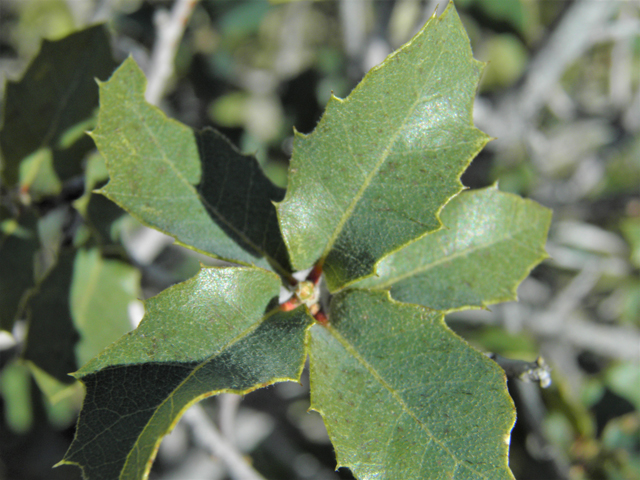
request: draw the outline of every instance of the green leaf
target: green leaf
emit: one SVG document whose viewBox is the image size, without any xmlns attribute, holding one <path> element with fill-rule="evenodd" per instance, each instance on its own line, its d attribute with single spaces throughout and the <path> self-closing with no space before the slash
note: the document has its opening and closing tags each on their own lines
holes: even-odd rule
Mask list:
<svg viewBox="0 0 640 480">
<path fill-rule="evenodd" d="M 19 169 L 19 184 L 21 192 L 29 192 L 30 199 L 37 201 L 46 196 L 51 196 L 58 195 L 62 189 L 62 184 L 55 171 L 53 165 L 53 157 L 51 149 L 47 148 L 43 148 L 34 152 L 23 160 L 20 164 Z"/>
<path fill-rule="evenodd" d="M 83 196 L 73 202 L 73 206 L 83 217 L 86 223 L 85 224 L 98 244 L 104 247 L 115 242 L 117 236 L 114 231 L 113 226 L 114 222 L 123 216 L 125 212 L 113 202 L 102 195 L 95 193 L 95 188 L 100 185 L 104 185 L 108 179 L 108 172 L 104 158 L 97 151 L 88 157 L 85 168 L 85 188 Z"/>
<path fill-rule="evenodd" d="M 508 193 L 500 192 L 496 186 L 481 190 L 463 192 L 447 205 L 441 215 L 444 228 L 424 237 L 384 259 L 378 264 L 377 276 L 366 279 L 355 286 L 363 288 L 379 288 L 390 289 L 392 297 L 399 301 L 418 304 L 435 309 L 445 311 L 471 307 L 483 307 L 490 304 L 517 299 L 516 288 L 534 266 L 546 257 L 544 246 L 551 218 L 551 211 L 531 201 Z"/>
<path fill-rule="evenodd" d="M 56 174 L 61 181 L 65 182 L 84 173 L 83 171 L 87 156 L 95 152 L 96 147 L 94 142 L 86 132 L 94 128 L 96 119 L 95 115 L 90 117 L 86 120 L 75 125 L 63 133 L 57 147 L 53 149 L 53 165 Z M 73 138 L 79 133 L 78 129 L 82 129 L 79 137 Z"/>
<path fill-rule="evenodd" d="M 108 174 L 105 162 L 103 158 L 98 152 L 95 152 L 87 158 L 84 173 L 84 192 L 81 197 L 73 201 L 73 207 L 86 219 L 87 215 L 88 205 L 94 189 L 99 185 L 105 184 L 108 179 Z"/>
<path fill-rule="evenodd" d="M 11 272 L 11 274 L 0 274 L 0 329 L 11 331 L 16 318 L 23 306 L 27 291 L 34 286 L 34 256 L 40 246 L 36 231 L 36 219 L 31 213 L 26 213 L 17 220 L 11 219 L 3 220 L 0 224 L 0 272 Z"/>
<path fill-rule="evenodd" d="M 606 379 L 607 385 L 612 391 L 626 399 L 635 405 L 636 410 L 640 410 L 640 371 L 636 362 L 631 361 L 618 364 L 610 368 L 606 374 Z"/>
<path fill-rule="evenodd" d="M 79 421 L 76 436 L 63 462 L 80 465 L 86 479 L 146 478 L 162 436 L 170 431 L 185 409 L 202 398 L 223 392 L 244 393 L 280 381 L 298 381 L 306 356 L 304 340 L 311 319 L 303 307 L 285 313 L 276 306 L 281 281 L 277 275 L 258 268 L 229 267 L 225 268 L 203 268 L 196 277 L 168 289 L 146 302 L 146 315 L 138 328 L 111 346 L 76 373 L 86 386 L 87 395 Z"/>
<path fill-rule="evenodd" d="M 216 131 L 206 130 L 195 135 L 188 127 L 168 118 L 157 108 L 146 103 L 144 97 L 146 81 L 144 74 L 130 57 L 114 74 L 109 81 L 100 85 L 100 108 L 98 126 L 92 135 L 107 164 L 111 180 L 101 192 L 145 224 L 171 235 L 183 245 L 211 255 L 244 264 L 272 268 L 285 276 L 289 271 L 286 249 L 280 237 L 273 202 L 282 199 L 283 191 L 272 184 L 262 173 L 256 160 L 239 152 Z"/>
<path fill-rule="evenodd" d="M 77 381 L 71 384 L 65 384 L 51 376 L 31 362 L 26 362 L 33 379 L 38 386 L 45 400 L 44 405 L 47 410 L 48 421 L 57 428 L 64 429 L 69 427 L 76 422 L 78 413 L 84 397 L 84 389 L 80 382 Z"/>
<path fill-rule="evenodd" d="M 11 186 L 17 182 L 19 164 L 24 157 L 43 147 L 55 148 L 67 129 L 90 117 L 98 103 L 98 91 L 95 78 L 106 79 L 116 67 L 111 55 L 108 33 L 103 26 L 97 25 L 68 36 L 58 41 L 43 41 L 40 52 L 19 82 L 8 82 L 0 138 L 0 149 L 2 153 L 2 180 Z"/>
<path fill-rule="evenodd" d="M 51 268 L 55 265 L 58 260 L 58 256 L 65 242 L 67 235 L 65 231 L 67 229 L 73 215 L 72 211 L 68 205 L 64 204 L 52 209 L 38 219 L 37 224 L 38 237 L 40 241 L 41 247 L 36 257 L 35 268 L 35 275 L 36 281 L 38 284 Z"/>
<path fill-rule="evenodd" d="M 513 478 L 507 464 L 509 433 L 515 419 L 513 405 L 506 390 L 504 373 L 494 362 L 472 348 L 447 328 L 441 313 L 413 305 L 400 304 L 390 299 L 387 292 L 352 290 L 335 295 L 331 302 L 330 322 L 327 326 L 315 325 L 310 329 L 311 408 L 321 413 L 337 455 L 338 465 L 350 468 L 359 479 L 480 479 L 493 480 Z"/>
<path fill-rule="evenodd" d="M 116 260 L 104 260 L 97 249 L 79 251 L 62 249 L 44 277 L 30 295 L 28 300 L 29 324 L 24 357 L 59 381 L 66 384 L 73 382 L 69 374 L 131 329 L 128 314 L 128 304 L 138 296 L 139 272 L 132 267 Z"/>
<path fill-rule="evenodd" d="M 72 314 L 75 327 L 80 334 L 80 339 L 75 348 L 78 365 L 83 365 L 110 344 L 132 329 L 128 314 L 129 304 L 139 296 L 140 271 L 120 261 L 103 259 L 97 249 L 79 251 L 75 259 L 74 272 L 69 294 Z"/>
<path fill-rule="evenodd" d="M 530 10 L 535 7 L 528 6 L 528 8 L 522 0 L 476 0 L 476 5 L 486 15 L 494 21 L 508 23 L 514 26 L 521 33 L 525 35 L 537 18 L 537 16 Z"/>
<path fill-rule="evenodd" d="M 263 173 L 255 157 L 243 155 L 220 133 L 212 129 L 206 129 L 196 134 L 202 165 L 202 180 L 198 188 L 199 193 L 211 214 L 226 218 L 228 223 L 221 222 L 221 226 L 234 241 L 249 251 L 268 256 L 274 264 L 278 273 L 287 273 L 291 271 L 287 250 L 281 235 L 273 202 L 282 200 L 285 193 L 284 189 L 275 186 Z"/>
<path fill-rule="evenodd" d="M 4 422 L 12 432 L 20 434 L 25 434 L 32 428 L 34 421 L 34 414 L 31 399 L 31 378 L 28 367 L 19 361 L 14 361 L 3 367 L 0 373 L 0 392 L 2 395 L 4 415 Z M 3 437 L 9 433 L 3 431 Z"/>
<path fill-rule="evenodd" d="M 23 355 L 25 359 L 30 361 L 56 379 L 67 384 L 75 381 L 68 374 L 76 370 L 78 365 L 75 357 L 74 348 L 79 339 L 79 335 L 74 326 L 69 301 L 69 291 L 72 280 L 75 251 L 63 250 L 59 253 L 56 264 L 49 269 L 46 275 L 39 284 L 36 292 L 28 299 L 29 319 L 29 326 L 25 349 Z"/>
<path fill-rule="evenodd" d="M 329 288 L 334 291 L 372 273 L 379 259 L 421 236 L 440 227 L 438 213 L 445 203 L 463 188 L 458 177 L 489 139 L 472 125 L 472 108 L 482 64 L 473 59 L 467 36 L 452 3 L 440 18 L 432 17 L 412 40 L 371 71 L 345 100 L 332 97 L 318 126 L 311 135 L 296 134 L 289 176 L 289 188 L 284 200 L 277 208 L 281 228 L 295 269 L 302 270 L 319 261 L 323 266 Z"/>
<path fill-rule="evenodd" d="M 631 217 L 623 220 L 621 223 L 620 227 L 625 237 L 631 248 L 630 257 L 631 263 L 636 267 L 640 268 L 640 217 L 635 218 Z"/>
</svg>

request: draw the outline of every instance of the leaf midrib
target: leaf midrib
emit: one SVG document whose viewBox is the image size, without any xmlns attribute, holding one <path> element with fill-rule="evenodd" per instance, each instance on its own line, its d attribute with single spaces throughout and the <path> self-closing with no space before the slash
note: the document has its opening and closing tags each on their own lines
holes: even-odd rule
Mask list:
<svg viewBox="0 0 640 480">
<path fill-rule="evenodd" d="M 391 385 L 388 384 L 371 364 L 332 326 L 329 324 L 324 326 L 349 354 L 353 356 L 371 375 L 378 383 L 384 387 L 407 415 L 412 418 L 429 437 L 445 452 L 456 462 L 456 465 L 463 465 L 471 471 L 479 476 L 488 480 L 489 478 L 468 465 L 460 459 L 430 431 L 427 425 L 418 418 L 404 400 Z"/>
<path fill-rule="evenodd" d="M 453 261 L 458 258 L 474 253 L 481 250 L 490 248 L 500 243 L 506 242 L 515 241 L 515 235 L 525 232 L 530 228 L 524 228 L 514 233 L 511 233 L 497 240 L 488 242 L 468 248 L 460 250 L 451 255 L 445 256 L 427 264 L 418 267 L 401 275 L 395 276 L 384 282 L 376 285 L 371 288 L 384 289 L 391 287 L 395 284 L 407 278 L 421 274 L 441 264 Z M 534 252 L 538 252 L 538 250 L 529 246 L 530 245 L 520 244 L 523 248 Z M 439 232 L 434 232 L 435 236 Z"/>
<path fill-rule="evenodd" d="M 176 393 L 203 367 L 237 343 L 247 337 L 261 326 L 267 319 L 282 311 L 278 308 L 276 308 L 262 316 L 260 320 L 254 323 L 224 344 L 214 352 L 199 363 L 166 397 L 155 409 L 153 413 L 138 436 L 129 452 L 132 452 L 136 448 L 138 448 L 139 443 L 145 435 L 145 433 L 151 424 L 154 417 L 157 413 L 167 402 L 172 401 Z M 126 471 L 131 455 L 129 454 L 120 472 Z M 181 411 L 186 410 L 189 406 L 198 401 L 200 397 L 196 397 L 193 402 L 189 402 Z M 209 396 L 213 395 L 219 390 L 212 390 Z M 145 468 L 152 466 L 147 462 Z M 162 437 L 156 439 L 159 444 Z M 173 418 L 172 422 L 177 420 Z"/>
<path fill-rule="evenodd" d="M 132 107 L 138 118 L 139 123 L 143 125 L 157 149 L 161 154 L 160 159 L 166 163 L 175 174 L 187 187 L 207 210 L 211 211 L 221 222 L 240 237 L 257 252 L 261 254 L 283 275 L 288 276 L 289 272 L 276 260 L 260 247 L 255 244 L 244 232 L 239 230 L 232 224 L 213 206 L 201 196 L 197 190 L 182 174 L 170 159 L 166 156 L 166 152 L 161 147 L 156 135 L 145 121 L 137 103 L 133 103 Z M 189 130 L 192 136 L 197 148 L 197 143 L 193 131 Z M 236 259 L 228 259 L 234 261 L 239 261 Z M 150 105 L 149 108 L 157 108 Z M 238 245 L 239 249 L 243 247 Z M 172 121 L 170 118 L 166 120 Z"/>
<path fill-rule="evenodd" d="M 380 160 L 376 163 L 371 171 L 366 177 L 362 185 L 341 217 L 332 234 L 318 262 L 322 265 L 351 215 L 375 176 L 386 161 L 390 154 L 401 132 L 405 127 L 408 121 L 412 116 L 415 109 L 422 99 L 422 89 L 421 89 L 415 100 L 409 109 L 402 122 L 390 139 L 387 146 L 381 154 Z M 443 53 L 441 49 L 437 57 L 431 64 L 431 68 L 422 85 L 422 88 L 428 84 Z M 401 48 L 396 54 L 390 57 L 376 69 L 380 68 L 398 54 L 405 51 L 407 48 Z M 344 100 L 338 99 L 342 104 L 350 101 L 349 97 Z M 361 169 L 356 161 L 352 158 L 355 164 Z M 351 145 L 349 141 L 349 148 L 351 151 Z"/>
</svg>

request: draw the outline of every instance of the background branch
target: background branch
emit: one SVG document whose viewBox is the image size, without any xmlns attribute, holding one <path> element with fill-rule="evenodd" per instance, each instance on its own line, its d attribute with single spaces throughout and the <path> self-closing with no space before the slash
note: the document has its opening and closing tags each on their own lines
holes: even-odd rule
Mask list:
<svg viewBox="0 0 640 480">
<path fill-rule="evenodd" d="M 167 84 L 174 71 L 174 59 L 181 39 L 192 12 L 199 0 L 176 0 L 170 13 L 164 10 L 158 10 L 155 15 L 154 20 L 156 27 L 156 39 L 152 53 L 149 68 L 147 73 L 148 83 L 145 97 L 149 103 L 157 105 L 164 94 Z"/>
<path fill-rule="evenodd" d="M 195 439 L 199 446 L 218 458 L 224 463 L 233 479 L 238 480 L 266 480 L 249 465 L 245 459 L 229 441 L 223 437 L 200 404 L 196 404 L 187 410 L 183 416 L 183 421 L 188 424 L 192 431 Z"/>
</svg>

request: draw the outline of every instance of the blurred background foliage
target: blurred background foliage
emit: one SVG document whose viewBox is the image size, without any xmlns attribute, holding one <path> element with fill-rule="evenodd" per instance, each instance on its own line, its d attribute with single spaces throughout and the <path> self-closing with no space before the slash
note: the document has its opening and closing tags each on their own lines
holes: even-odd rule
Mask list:
<svg viewBox="0 0 640 480">
<path fill-rule="evenodd" d="M 489 311 L 463 311 L 448 316 L 449 325 L 481 350 L 530 361 L 541 354 L 553 369 L 550 389 L 510 380 L 509 388 L 519 413 L 512 437 L 510 463 L 517 480 L 640 479 L 640 2 L 634 1 L 456 0 L 456 6 L 467 29 L 476 58 L 487 62 L 475 109 L 475 124 L 497 139 L 482 152 L 462 178 L 472 189 L 498 182 L 501 189 L 532 198 L 555 211 L 547 249 L 551 256 L 519 287 L 520 302 L 497 305 Z M 15 179 L 10 175 L 8 149 L 20 140 L 5 136 L 2 154 L 4 171 L 0 191 L 0 321 L 6 332 L 0 339 L 0 427 L 0 479 L 80 478 L 74 467 L 49 468 L 62 457 L 70 441 L 83 391 L 67 374 L 135 325 L 142 315 L 141 300 L 194 274 L 205 259 L 171 244 L 171 240 L 142 227 L 105 198 L 90 192 L 107 180 L 106 168 L 86 132 L 94 126 L 95 99 L 73 125 L 16 160 Z M 313 130 L 331 94 L 344 98 L 368 70 L 409 39 L 437 9 L 437 0 L 333 1 L 202 0 L 193 11 L 175 60 L 175 70 L 160 106 L 171 116 L 197 129 L 209 124 L 220 130 L 245 152 L 255 154 L 269 178 L 284 187 L 294 128 L 305 134 Z M 148 70 L 159 17 L 172 1 L 126 0 L 3 0 L 0 4 L 0 97 L 5 113 L 9 105 L 7 80 L 19 81 L 39 51 L 42 40 L 58 40 L 97 23 L 106 22 L 114 59 L 103 60 L 109 71 L 130 54 Z M 239 406 L 225 397 L 205 402 L 208 410 L 267 479 L 352 478 L 344 468 L 334 474 L 335 459 L 319 415 L 308 411 L 308 380 L 303 385 L 283 384 L 247 395 Z M 151 479 L 227 478 L 222 463 L 196 448 L 187 428 L 181 424 L 163 443 Z M 28 90 L 17 99 L 26 103 L 39 93 Z M 11 119 L 5 114 L 2 130 L 8 133 Z"/>
</svg>

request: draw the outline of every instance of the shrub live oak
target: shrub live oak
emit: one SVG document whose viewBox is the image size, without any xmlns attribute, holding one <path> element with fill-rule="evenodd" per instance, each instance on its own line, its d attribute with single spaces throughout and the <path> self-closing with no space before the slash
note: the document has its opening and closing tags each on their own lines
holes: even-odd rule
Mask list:
<svg viewBox="0 0 640 480">
<path fill-rule="evenodd" d="M 184 247 L 237 264 L 229 267 L 203 267 L 192 279 L 172 287 L 145 302 L 145 316 L 138 328 L 117 340 L 73 374 L 87 389 L 74 440 L 62 463 L 79 465 L 86 480 L 146 479 L 159 444 L 190 405 L 221 392 L 243 394 L 280 381 L 298 381 L 308 355 L 310 363 L 311 408 L 322 415 L 337 456 L 337 466 L 347 466 L 358 479 L 510 479 L 508 444 L 515 413 L 501 368 L 449 330 L 443 320 L 446 312 L 516 299 L 516 286 L 545 255 L 543 248 L 551 212 L 533 202 L 499 191 L 497 187 L 465 192 L 458 178 L 490 138 L 472 125 L 472 106 L 483 64 L 472 59 L 469 41 L 452 4 L 441 17 L 433 16 L 411 41 L 371 71 L 345 100 L 332 97 L 316 129 L 309 136 L 296 133 L 286 192 L 268 181 L 254 158 L 241 154 L 215 130 L 193 131 L 144 101 L 145 77 L 134 61 L 128 58 L 99 89 L 100 107 L 97 126 L 91 135 L 106 162 L 110 181 L 100 192 L 145 224 L 168 234 Z M 298 293 L 284 304 L 277 303 L 282 286 Z M 310 271 L 306 282 L 295 282 L 294 271 Z"/>
</svg>

